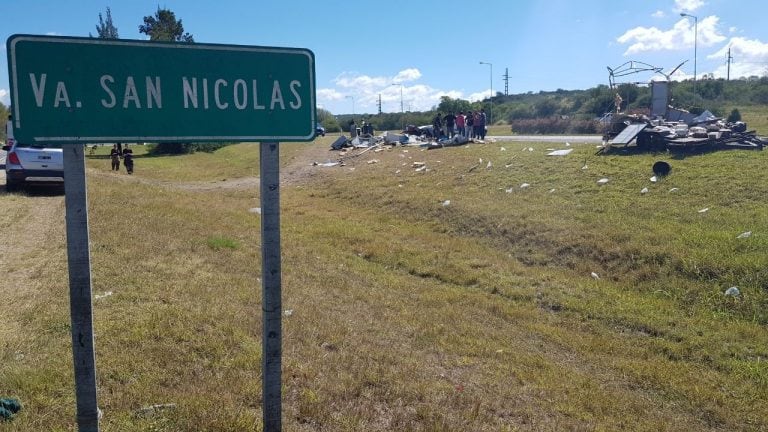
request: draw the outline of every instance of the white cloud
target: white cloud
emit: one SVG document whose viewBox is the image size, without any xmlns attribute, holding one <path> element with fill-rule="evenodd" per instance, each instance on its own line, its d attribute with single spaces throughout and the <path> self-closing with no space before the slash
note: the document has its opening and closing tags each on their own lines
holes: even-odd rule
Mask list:
<svg viewBox="0 0 768 432">
<path fill-rule="evenodd" d="M 418 79 L 422 76 L 420 71 L 414 68 L 410 68 L 399 72 L 393 79 L 393 83 L 401 84 L 401 83 L 414 81 Z"/>
<path fill-rule="evenodd" d="M 708 56 L 709 59 L 725 59 L 728 53 L 729 46 L 733 59 L 731 65 L 730 76 L 733 78 L 768 75 L 768 44 L 755 39 L 750 40 L 742 37 L 733 37 L 728 44 L 723 47 L 718 51 Z M 727 65 L 723 64 L 713 72 L 716 77 L 727 77 Z"/>
<path fill-rule="evenodd" d="M 402 104 L 403 110 L 420 111 L 429 110 L 434 106 L 438 105 L 442 96 L 447 96 L 453 98 L 465 98 L 460 91 L 439 89 L 414 82 L 423 77 L 419 69 L 413 68 L 407 68 L 398 72 L 393 76 L 376 76 L 364 75 L 357 72 L 345 72 L 336 77 L 333 81 L 335 88 L 324 88 L 317 91 L 318 104 L 329 106 L 331 102 L 339 102 L 346 98 L 351 99 L 348 106 L 341 111 L 351 110 L 353 101 L 355 113 L 370 113 L 377 112 L 380 97 L 383 112 L 399 112 Z M 344 103 L 336 103 L 335 106 L 344 105 Z"/>
<path fill-rule="evenodd" d="M 706 3 L 702 0 L 675 0 L 675 11 L 682 12 L 691 12 L 703 6 Z"/>
<path fill-rule="evenodd" d="M 463 98 L 471 102 L 480 101 L 489 97 L 491 92 L 490 93 L 490 88 L 485 90 L 474 93 L 471 93 Z"/>
<path fill-rule="evenodd" d="M 657 10 L 652 14 L 650 15 L 654 18 L 663 18 L 666 16 L 665 12 L 661 10 Z"/>
<path fill-rule="evenodd" d="M 5 89 L 0 88 L 0 102 L 7 106 L 10 104 L 9 91 Z"/>
<path fill-rule="evenodd" d="M 738 28 L 734 26 L 730 26 L 732 27 L 729 27 L 729 33 L 734 33 L 738 32 Z"/>
<path fill-rule="evenodd" d="M 719 33 L 717 27 L 720 19 L 716 16 L 709 16 L 698 22 L 698 35 L 694 35 L 694 21 L 684 18 L 675 23 L 670 30 L 661 30 L 655 27 L 638 27 L 629 30 L 617 38 L 617 42 L 624 44 L 630 44 L 623 55 L 628 55 L 643 52 L 654 51 L 687 49 L 693 47 L 695 42 L 702 46 L 710 46 L 723 41 L 727 38 Z"/>
</svg>

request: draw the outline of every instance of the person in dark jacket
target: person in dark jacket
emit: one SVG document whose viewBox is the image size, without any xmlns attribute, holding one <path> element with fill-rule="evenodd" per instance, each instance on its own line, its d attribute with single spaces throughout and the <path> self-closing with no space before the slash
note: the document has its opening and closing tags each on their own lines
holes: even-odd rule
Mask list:
<svg viewBox="0 0 768 432">
<path fill-rule="evenodd" d="M 117 144 L 114 144 L 113 147 L 110 152 L 111 166 L 112 170 L 115 171 L 119 171 L 120 165 L 120 151 L 117 146 Z"/>
</svg>

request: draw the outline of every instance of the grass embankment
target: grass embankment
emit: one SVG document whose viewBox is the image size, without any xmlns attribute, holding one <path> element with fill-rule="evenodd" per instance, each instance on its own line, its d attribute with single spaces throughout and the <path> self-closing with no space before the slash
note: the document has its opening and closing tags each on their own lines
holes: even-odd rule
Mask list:
<svg viewBox="0 0 768 432">
<path fill-rule="evenodd" d="M 729 151 L 675 159 L 665 156 L 593 156 L 593 146 L 579 146 L 567 157 L 545 157 L 546 144 L 491 143 L 430 151 L 402 147 L 349 159 L 345 167 L 317 168 L 282 187 L 283 288 L 284 324 L 284 430 L 366 431 L 371 430 L 493 431 L 514 430 L 761 430 L 768 427 L 768 298 L 766 188 L 760 177 L 768 152 Z M 162 158 L 137 158 L 137 174 L 110 175 L 106 160 L 90 159 L 89 188 L 94 294 L 114 293 L 94 301 L 99 394 L 105 431 L 237 431 L 255 429 L 260 421 L 260 217 L 247 209 L 258 206 L 258 189 L 175 189 L 168 180 L 205 181 L 248 175 L 258 170 L 258 146 L 240 145 L 209 154 Z M 27 407 L 8 430 L 71 430 L 74 416 L 65 260 L 61 235 L 55 235 L 29 273 L 35 293 L 26 295 L 0 321 L 20 326 L 2 348 L 0 394 L 19 396 Z M 285 164 L 309 165 L 316 156 L 327 157 L 328 137 L 315 143 L 281 146 Z M 651 164 L 661 158 L 672 163 L 672 175 L 656 183 L 649 182 Z M 149 415 L 136 414 L 144 405 L 174 403 L 177 407 Z M 730 286 L 740 287 L 737 299 L 722 294 Z M 412 162 L 426 162 L 427 169 L 416 172 Z M 5 212 L 4 219 L 24 218 Z"/>
</svg>

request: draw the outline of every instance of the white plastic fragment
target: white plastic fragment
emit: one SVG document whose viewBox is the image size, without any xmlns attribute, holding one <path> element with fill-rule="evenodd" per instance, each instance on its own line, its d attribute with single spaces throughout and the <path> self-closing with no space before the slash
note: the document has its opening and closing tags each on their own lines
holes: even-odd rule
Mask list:
<svg viewBox="0 0 768 432">
<path fill-rule="evenodd" d="M 372 159 L 366 162 L 369 164 L 374 164 L 379 162 L 379 160 L 377 159 Z"/>
<path fill-rule="evenodd" d="M 737 239 L 749 238 L 752 234 L 752 232 L 751 231 L 747 231 L 742 233 L 737 236 Z"/>
<path fill-rule="evenodd" d="M 451 201 L 450 200 L 446 200 L 442 202 L 442 206 L 446 207 L 450 205 L 451 203 Z"/>
<path fill-rule="evenodd" d="M 506 151 L 508 150 L 504 147 L 500 147 L 500 151 Z"/>
<path fill-rule="evenodd" d="M 554 188 L 551 189 L 547 192 L 552 193 L 553 193 L 557 190 Z"/>
<path fill-rule="evenodd" d="M 520 186 L 521 189 L 524 189 L 530 187 L 530 184 L 526 183 L 522 183 Z"/>
<path fill-rule="evenodd" d="M 588 165 L 585 163 L 582 167 L 581 169 L 583 170 L 587 170 L 588 169 Z"/>
<path fill-rule="evenodd" d="M 566 142 L 565 145 L 567 147 L 571 146 L 572 145 L 568 142 Z"/>
<path fill-rule="evenodd" d="M 426 169 L 426 165 L 423 165 L 415 169 L 416 172 L 420 172 L 425 170 Z"/>
<path fill-rule="evenodd" d="M 697 212 L 700 213 L 704 213 L 708 211 L 710 209 L 708 208 L 705 208 L 701 209 Z"/>
<path fill-rule="evenodd" d="M 602 178 L 597 181 L 598 186 L 599 185 L 603 185 L 609 182 L 609 179 L 607 178 Z"/>
<path fill-rule="evenodd" d="M 255 208 L 250 208 L 249 211 L 250 213 L 261 214 L 261 208 L 259 207 L 253 207 Z"/>
<path fill-rule="evenodd" d="M 486 169 L 491 169 L 492 167 L 492 163 L 490 160 L 487 162 Z"/>
<path fill-rule="evenodd" d="M 650 178 L 649 180 L 654 183 L 658 181 L 657 175 L 656 177 L 655 175 L 651 177 Z"/>
<path fill-rule="evenodd" d="M 641 194 L 645 194 L 649 192 L 648 188 L 646 187 L 644 187 L 640 192 Z"/>
<path fill-rule="evenodd" d="M 670 193 L 676 192 L 680 189 L 676 187 L 674 187 L 670 189 L 669 192 Z"/>
<path fill-rule="evenodd" d="M 527 147 L 529 148 L 527 149 L 529 152 L 533 152 L 535 150 L 531 147 Z"/>
<path fill-rule="evenodd" d="M 591 277 L 597 280 L 601 279 L 600 278 L 598 274 L 594 272 L 591 272 Z"/>
<path fill-rule="evenodd" d="M 293 312 L 293 309 L 288 309 L 284 311 L 284 315 L 287 317 L 288 317 L 292 316 Z"/>
<path fill-rule="evenodd" d="M 100 295 L 97 294 L 93 297 L 97 300 L 103 298 L 113 295 L 113 292 L 111 291 L 107 291 Z"/>
<path fill-rule="evenodd" d="M 738 287 L 734 286 L 733 286 L 729 288 L 723 293 L 727 296 L 735 297 L 740 295 L 740 291 Z"/>
<path fill-rule="evenodd" d="M 507 193 L 512 193 L 514 190 L 514 188 L 512 187 L 509 188 L 504 191 Z"/>
<path fill-rule="evenodd" d="M 564 156 L 569 154 L 574 149 L 564 149 L 560 150 L 555 150 L 548 153 L 546 154 L 549 156 Z"/>
</svg>

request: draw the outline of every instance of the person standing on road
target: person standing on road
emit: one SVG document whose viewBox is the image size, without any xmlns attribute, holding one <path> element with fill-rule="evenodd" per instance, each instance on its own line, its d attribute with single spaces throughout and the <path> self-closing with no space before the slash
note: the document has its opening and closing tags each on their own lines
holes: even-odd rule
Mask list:
<svg viewBox="0 0 768 432">
<path fill-rule="evenodd" d="M 447 112 L 449 113 L 445 115 L 443 119 L 445 122 L 446 131 L 446 135 L 449 139 L 454 137 L 454 129 L 455 125 L 456 117 L 453 113 L 454 112 Z"/>
<path fill-rule="evenodd" d="M 464 115 L 463 111 L 460 111 L 459 115 L 456 116 L 456 120 L 457 134 L 463 137 L 466 137 L 465 122 L 466 118 Z"/>
<path fill-rule="evenodd" d="M 119 171 L 120 167 L 120 150 L 118 150 L 118 148 L 117 144 L 114 144 L 113 147 L 110 152 L 111 166 L 113 171 Z"/>
<path fill-rule="evenodd" d="M 486 130 L 486 124 L 487 118 L 484 109 L 481 109 L 481 111 L 478 117 L 478 132 L 481 140 L 485 140 Z"/>
<path fill-rule="evenodd" d="M 442 120 L 441 113 L 437 112 L 436 116 L 433 119 L 433 137 L 437 140 L 439 140 L 441 135 L 442 135 Z"/>
<path fill-rule="evenodd" d="M 475 137 L 474 122 L 474 113 L 471 111 L 469 111 L 466 117 L 465 123 L 466 131 L 466 135 L 468 139 L 474 138 Z"/>
</svg>

